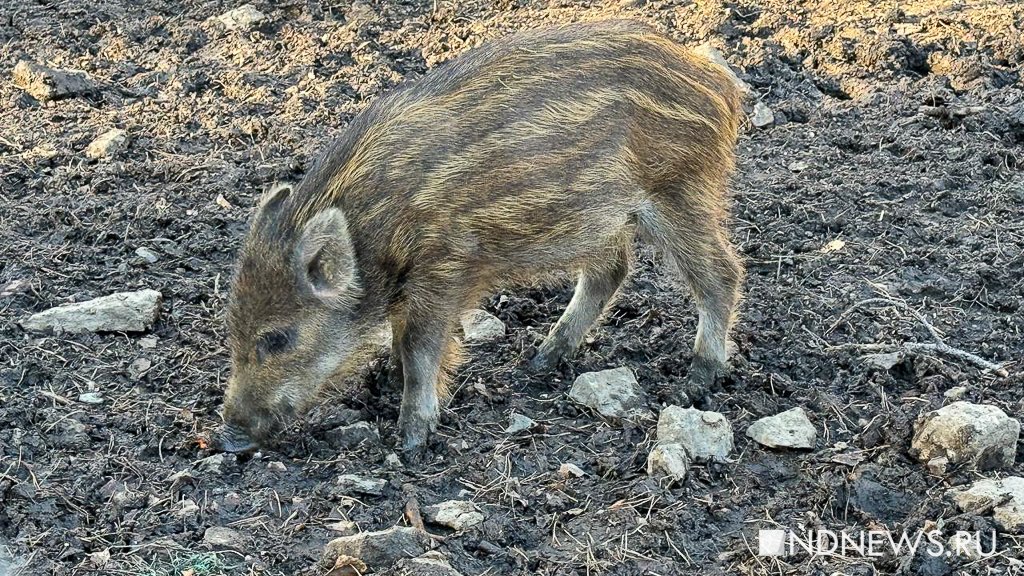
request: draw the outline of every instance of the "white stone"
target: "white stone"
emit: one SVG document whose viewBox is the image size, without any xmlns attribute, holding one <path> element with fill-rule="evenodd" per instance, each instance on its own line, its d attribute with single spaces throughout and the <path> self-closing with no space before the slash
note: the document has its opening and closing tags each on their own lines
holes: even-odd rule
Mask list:
<svg viewBox="0 0 1024 576">
<path fill-rule="evenodd" d="M 283 473 L 287 471 L 287 467 L 283 462 L 277 461 L 272 461 L 267 464 L 268 471 L 276 473 Z"/>
<path fill-rule="evenodd" d="M 464 312 L 460 318 L 464 336 L 467 343 L 486 342 L 500 338 L 505 335 L 506 328 L 504 324 L 501 320 L 484 310 L 475 309 Z"/>
<path fill-rule="evenodd" d="M 507 434 L 513 434 L 530 429 L 531 428 L 536 425 L 536 422 L 524 415 L 513 412 L 509 418 L 509 425 L 503 430 Z"/>
<path fill-rule="evenodd" d="M 87 557 L 94 568 L 100 569 L 104 568 L 109 561 L 111 556 L 109 548 L 100 551 L 88 554 Z M 0 574 L 8 574 L 2 562 L 0 562 Z M 9 574 L 15 574 L 19 571 L 14 571 Z"/>
<path fill-rule="evenodd" d="M 103 404 L 103 399 L 102 394 L 98 392 L 87 392 L 79 394 L 78 400 L 83 403 L 90 404 Z"/>
<path fill-rule="evenodd" d="M 575 464 L 571 463 L 563 463 L 559 469 L 559 475 L 563 478 L 569 478 L 570 476 L 579 477 L 585 476 L 585 471 Z"/>
<path fill-rule="evenodd" d="M 962 511 L 966 511 L 979 508 L 1001 500 L 1008 495 L 1010 500 L 992 509 L 994 520 L 1006 531 L 1012 533 L 1024 533 L 1024 478 L 1015 476 L 1000 479 L 985 479 L 974 482 L 966 489 L 955 489 L 950 492 L 953 499 Z"/>
<path fill-rule="evenodd" d="M 340 521 L 329 524 L 323 527 L 331 531 L 340 533 L 343 536 L 349 536 L 359 531 L 359 529 L 355 524 L 355 523 L 349 520 L 340 520 Z"/>
<path fill-rule="evenodd" d="M 204 534 L 203 541 L 211 547 L 221 549 L 225 548 L 237 550 L 243 549 L 245 544 L 245 538 L 239 531 L 226 527 L 221 527 L 215 526 L 207 528 Z"/>
<path fill-rule="evenodd" d="M 794 161 L 788 165 L 789 170 L 793 172 L 801 172 L 809 168 L 809 164 L 804 161 Z"/>
<path fill-rule="evenodd" d="M 322 565 L 333 566 L 338 556 L 348 556 L 359 559 L 379 572 L 401 559 L 418 557 L 429 549 L 431 542 L 429 535 L 423 531 L 413 528 L 397 526 L 386 530 L 374 532 L 364 532 L 335 539 L 326 545 Z"/>
<path fill-rule="evenodd" d="M 775 415 L 759 419 L 748 427 L 746 435 L 760 444 L 772 448 L 790 448 L 807 449 L 814 448 L 816 440 L 816 429 L 800 406 Z"/>
<path fill-rule="evenodd" d="M 675 406 L 668 406 L 661 412 L 657 427 L 657 438 L 659 445 L 678 443 L 684 448 L 690 459 L 699 461 L 710 460 L 725 463 L 733 449 L 734 443 L 732 427 L 723 415 L 719 413 Z"/>
<path fill-rule="evenodd" d="M 433 523 L 449 527 L 457 531 L 462 531 L 480 524 L 484 521 L 484 516 L 471 501 L 448 500 L 438 504 L 424 507 L 423 512 L 426 519 Z"/>
<path fill-rule="evenodd" d="M 649 475 L 656 478 L 666 478 L 674 482 L 682 482 L 688 473 L 689 465 L 689 457 L 684 447 L 678 443 L 667 443 L 656 446 L 649 455 L 647 462 L 647 470 Z"/>
<path fill-rule="evenodd" d="M 356 475 L 347 474 L 338 477 L 337 483 L 343 492 L 349 494 L 356 493 L 377 496 L 382 495 L 387 482 L 382 479 L 364 477 Z"/>
<path fill-rule="evenodd" d="M 963 386 L 956 386 L 945 391 L 943 395 L 946 398 L 953 401 L 957 401 L 962 399 L 967 393 L 967 388 Z"/>
<path fill-rule="evenodd" d="M 21 321 L 21 325 L 25 330 L 34 331 L 56 330 L 73 333 L 92 332 L 140 332 L 149 329 L 159 316 L 162 299 L 160 292 L 153 290 L 141 290 L 143 291 L 118 293 L 83 302 L 64 305 L 35 314 Z"/>
<path fill-rule="evenodd" d="M 344 536 L 354 534 L 358 532 L 358 528 L 355 522 L 346 520 L 342 520 L 325 525 L 327 529 L 337 532 Z"/>
<path fill-rule="evenodd" d="M 981 405 L 959 401 L 927 414 L 917 421 L 911 447 L 921 461 L 926 462 L 938 457 L 947 457 L 950 464 L 959 465 L 965 464 L 981 469 L 1007 468 L 1013 466 L 1020 432 L 1020 423 L 1006 415 L 1000 408 L 990 405 Z"/>
<path fill-rule="evenodd" d="M 154 252 L 148 248 L 144 247 L 140 247 L 135 250 L 135 254 L 144 260 L 149 263 L 155 263 L 159 260 L 159 256 Z"/>
<path fill-rule="evenodd" d="M 644 414 L 642 393 L 633 372 L 629 368 L 622 367 L 618 368 L 581 374 L 576 378 L 568 396 L 576 402 L 593 409 L 605 417 L 618 418 L 636 417 Z"/>
<path fill-rule="evenodd" d="M 127 132 L 120 129 L 113 129 L 104 133 L 91 142 L 88 146 L 85 152 L 87 157 L 91 159 L 111 158 L 116 156 L 126 148 L 129 141 Z"/>
<path fill-rule="evenodd" d="M 768 126 L 774 123 L 775 119 L 773 111 L 768 106 L 761 102 L 757 102 L 754 106 L 750 118 L 752 124 L 756 127 L 760 128 Z"/>
<path fill-rule="evenodd" d="M 251 4 L 246 4 L 226 12 L 217 17 L 217 20 L 230 30 L 242 30 L 256 27 L 267 20 L 267 16 L 258 10 Z"/>
</svg>

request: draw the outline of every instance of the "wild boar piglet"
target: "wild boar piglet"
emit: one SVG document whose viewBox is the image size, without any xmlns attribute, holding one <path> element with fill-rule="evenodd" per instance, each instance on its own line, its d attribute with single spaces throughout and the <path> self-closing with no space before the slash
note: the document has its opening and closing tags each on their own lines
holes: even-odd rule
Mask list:
<svg viewBox="0 0 1024 576">
<path fill-rule="evenodd" d="M 243 244 L 231 286 L 227 317 L 231 372 L 224 405 L 224 448 L 236 451 L 266 442 L 311 404 L 322 385 L 345 364 L 377 328 L 389 320 L 393 331 L 393 360 L 404 387 L 399 419 L 403 450 L 420 448 L 437 424 L 445 381 L 457 356 L 451 335 L 460 315 L 501 284 L 534 282 L 562 272 L 579 276 L 572 300 L 532 359 L 534 369 L 548 369 L 575 350 L 620 287 L 629 270 L 634 237 L 659 249 L 672 273 L 692 291 L 699 315 L 693 361 L 678 401 L 700 398 L 725 368 L 727 335 L 738 299 L 742 269 L 726 234 L 727 186 L 741 117 L 740 94 L 731 73 L 640 24 L 615 21 L 569 25 L 520 33 L 486 43 L 381 96 L 358 115 L 295 187 L 276 186 L 261 199 Z"/>
</svg>

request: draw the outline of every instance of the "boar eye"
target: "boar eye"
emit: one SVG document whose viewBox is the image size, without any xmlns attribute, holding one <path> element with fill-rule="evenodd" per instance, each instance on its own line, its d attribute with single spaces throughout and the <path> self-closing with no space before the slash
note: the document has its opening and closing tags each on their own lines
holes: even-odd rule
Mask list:
<svg viewBox="0 0 1024 576">
<path fill-rule="evenodd" d="M 266 357 L 284 352 L 292 345 L 295 339 L 294 329 L 276 329 L 263 333 L 258 339 L 256 348 L 258 360 L 262 362 Z"/>
</svg>

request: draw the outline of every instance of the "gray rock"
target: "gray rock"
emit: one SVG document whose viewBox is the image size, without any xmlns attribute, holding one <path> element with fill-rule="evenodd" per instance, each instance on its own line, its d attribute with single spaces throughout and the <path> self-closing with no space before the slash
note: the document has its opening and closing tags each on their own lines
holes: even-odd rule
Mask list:
<svg viewBox="0 0 1024 576">
<path fill-rule="evenodd" d="M 1024 478 L 1015 476 L 1000 479 L 984 479 L 975 482 L 965 489 L 955 489 L 950 491 L 952 498 L 962 511 L 972 510 L 1009 498 L 1006 502 L 992 509 L 993 517 L 998 524 L 1006 531 L 1012 533 L 1024 533 Z"/>
<path fill-rule="evenodd" d="M 682 482 L 688 473 L 689 463 L 689 457 L 684 447 L 678 443 L 668 443 L 656 446 L 648 456 L 647 469 L 649 475 L 656 478 L 664 478 L 674 482 Z"/>
<path fill-rule="evenodd" d="M 507 434 L 515 434 L 529 429 L 536 425 L 536 422 L 524 415 L 513 412 L 509 418 L 509 425 L 503 430 Z"/>
<path fill-rule="evenodd" d="M 350 425 L 344 426 L 328 431 L 325 435 L 326 439 L 336 448 L 353 448 L 363 443 L 372 444 L 380 444 L 380 438 L 379 433 L 375 425 L 365 421 L 361 421 Z"/>
<path fill-rule="evenodd" d="M 374 570 L 378 572 L 395 564 L 398 560 L 415 558 L 425 553 L 430 547 L 430 537 L 424 532 L 413 528 L 397 526 L 386 530 L 374 532 L 364 532 L 334 539 L 326 545 L 321 566 L 332 567 L 339 556 L 347 556 L 359 559 Z"/>
<path fill-rule="evenodd" d="M 245 538 L 242 533 L 231 528 L 214 526 L 206 529 L 203 539 L 204 543 L 215 549 L 224 549 L 241 550 L 245 548 Z"/>
<path fill-rule="evenodd" d="M 867 354 L 861 358 L 867 364 L 883 370 L 890 370 L 904 360 L 904 354 L 902 351 L 887 353 L 879 353 Z"/>
<path fill-rule="evenodd" d="M 798 173 L 806 170 L 811 166 L 805 161 L 798 160 L 793 162 L 788 165 L 790 171 Z"/>
<path fill-rule="evenodd" d="M 364 477 L 356 475 L 342 475 L 337 478 L 337 483 L 342 493 L 347 494 L 362 494 L 376 496 L 382 495 L 387 482 L 382 479 Z"/>
<path fill-rule="evenodd" d="M 725 463 L 734 446 L 733 432 L 730 424 L 723 415 L 719 413 L 675 406 L 668 406 L 661 412 L 657 427 L 657 440 L 660 445 L 675 443 L 680 444 L 685 450 L 690 459 L 699 461 L 710 460 Z"/>
<path fill-rule="evenodd" d="M 100 392 L 84 392 L 79 395 L 78 400 L 83 403 L 90 404 L 102 404 L 104 400 Z"/>
<path fill-rule="evenodd" d="M 414 559 L 404 560 L 400 561 L 396 567 L 398 576 L 462 576 L 459 572 L 452 568 L 448 562 L 440 552 L 432 551 Z"/>
<path fill-rule="evenodd" d="M 135 254 L 147 262 L 151 264 L 155 263 L 159 261 L 159 256 L 154 252 L 148 248 L 144 247 L 140 247 L 135 250 Z"/>
<path fill-rule="evenodd" d="M 141 290 L 143 291 L 118 293 L 83 302 L 64 305 L 35 314 L 21 321 L 21 325 L 25 330 L 34 331 L 56 330 L 73 333 L 92 332 L 140 332 L 149 329 L 155 322 L 159 316 L 162 299 L 160 292 L 153 290 Z"/>
<path fill-rule="evenodd" d="M 251 4 L 246 4 L 224 13 L 217 17 L 218 21 L 230 30 L 243 30 L 257 27 L 267 20 L 267 16 L 258 10 Z"/>
<path fill-rule="evenodd" d="M 467 501 L 449 500 L 438 504 L 424 507 L 423 512 L 427 520 L 433 523 L 449 527 L 457 531 L 462 531 L 480 524 L 484 521 L 484 516 L 472 502 Z"/>
<path fill-rule="evenodd" d="M 138 358 L 129 365 L 129 371 L 133 378 L 137 379 L 143 376 L 152 366 L 152 361 L 144 357 Z"/>
<path fill-rule="evenodd" d="M 106 132 L 98 137 L 90 143 L 85 152 L 87 157 L 95 160 L 105 158 L 111 158 L 115 157 L 123 151 L 127 146 L 129 142 L 127 132 L 120 129 L 113 129 Z"/>
<path fill-rule="evenodd" d="M 53 435 L 53 440 L 56 446 L 64 448 L 83 448 L 87 446 L 91 443 L 90 439 L 87 433 L 87 429 L 86 425 L 79 421 L 72 418 L 66 418 L 61 420 L 54 426 Z"/>
<path fill-rule="evenodd" d="M 757 102 L 754 106 L 750 118 L 751 122 L 755 127 L 762 128 L 770 125 L 774 123 L 775 119 L 773 111 L 766 105 L 761 102 Z"/>
<path fill-rule="evenodd" d="M 283 462 L 277 461 L 272 461 L 267 464 L 267 470 L 274 473 L 283 473 L 287 471 L 287 467 Z"/>
<path fill-rule="evenodd" d="M 644 414 L 642 393 L 633 372 L 628 368 L 623 367 L 595 372 L 584 373 L 577 377 L 569 393 L 569 397 L 576 402 L 593 409 L 605 417 L 618 418 L 638 417 Z"/>
<path fill-rule="evenodd" d="M 25 292 L 30 288 L 31 284 L 29 280 L 24 278 L 12 280 L 0 287 L 0 298 L 10 297 Z"/>
<path fill-rule="evenodd" d="M 505 335 L 506 328 L 504 324 L 501 320 L 484 310 L 475 309 L 466 311 L 462 314 L 460 318 L 464 336 L 467 343 L 485 342 L 501 338 Z"/>
<path fill-rule="evenodd" d="M 772 448 L 788 448 L 809 449 L 814 448 L 816 440 L 816 430 L 801 407 L 797 407 L 776 415 L 762 418 L 752 424 L 747 430 L 746 435 L 760 444 Z"/>
<path fill-rule="evenodd" d="M 59 70 L 22 60 L 17 63 L 13 70 L 13 76 L 14 84 L 40 101 L 47 101 L 96 93 L 97 86 L 82 73 L 63 70 Z"/>
<path fill-rule="evenodd" d="M 201 459 L 195 462 L 194 466 L 197 470 L 214 475 L 218 475 L 222 473 L 225 460 L 225 454 L 219 453 Z"/>
<path fill-rule="evenodd" d="M 927 414 L 919 419 L 915 426 L 911 447 L 921 461 L 926 462 L 939 457 L 946 457 L 950 464 L 973 466 L 980 470 L 1008 468 L 1014 464 L 1020 431 L 1020 423 L 1007 415 L 997 406 L 975 404 L 959 401 Z"/>
</svg>

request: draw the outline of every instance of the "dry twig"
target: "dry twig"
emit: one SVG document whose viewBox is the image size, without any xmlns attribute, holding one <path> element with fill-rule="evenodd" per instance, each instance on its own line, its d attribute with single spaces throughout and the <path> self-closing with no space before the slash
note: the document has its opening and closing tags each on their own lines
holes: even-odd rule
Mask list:
<svg viewBox="0 0 1024 576">
<path fill-rule="evenodd" d="M 1002 377 L 1008 377 L 1008 372 L 1002 365 L 988 361 L 972 353 L 951 346 L 946 343 L 938 330 L 924 318 L 924 316 L 904 302 L 889 298 L 871 298 L 856 303 L 841 314 L 836 321 L 828 330 L 826 334 L 833 330 L 850 314 L 856 309 L 875 304 L 893 306 L 908 312 L 916 318 L 927 330 L 933 339 L 933 343 L 906 342 L 901 345 L 893 344 L 863 344 L 851 343 L 830 347 L 834 349 L 853 349 L 878 352 L 901 350 L 909 354 L 939 353 L 966 361 Z"/>
</svg>

